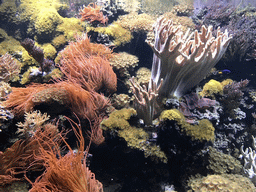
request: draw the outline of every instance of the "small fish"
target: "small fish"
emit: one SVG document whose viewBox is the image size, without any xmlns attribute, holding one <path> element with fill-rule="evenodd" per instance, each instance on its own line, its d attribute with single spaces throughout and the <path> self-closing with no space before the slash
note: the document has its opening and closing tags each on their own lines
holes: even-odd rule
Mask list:
<svg viewBox="0 0 256 192">
<path fill-rule="evenodd" d="M 219 70 L 213 71 L 213 73 L 211 74 L 216 75 L 226 75 L 231 73 L 231 71 L 227 69 L 223 69 L 225 70 Z"/>
</svg>

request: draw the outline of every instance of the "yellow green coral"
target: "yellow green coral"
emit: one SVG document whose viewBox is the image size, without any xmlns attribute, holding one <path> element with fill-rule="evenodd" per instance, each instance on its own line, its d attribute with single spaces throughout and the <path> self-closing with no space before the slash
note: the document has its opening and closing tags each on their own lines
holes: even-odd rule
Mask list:
<svg viewBox="0 0 256 192">
<path fill-rule="evenodd" d="M 217 81 L 213 79 L 210 80 L 210 81 L 203 86 L 203 90 L 198 94 L 203 97 L 208 97 L 215 98 L 215 95 L 221 95 L 223 94 L 223 90 L 224 86 L 232 82 L 232 80 L 231 79 L 227 79 L 221 82 Z"/>
<path fill-rule="evenodd" d="M 92 31 L 100 33 L 105 34 L 113 38 L 114 39 L 113 42 L 115 46 L 118 46 L 123 45 L 130 42 L 131 41 L 133 37 L 130 31 L 126 29 L 125 29 L 118 24 L 114 22 L 113 23 L 106 27 L 95 27 L 97 28 L 91 27 L 86 27 L 87 31 Z"/>
<path fill-rule="evenodd" d="M 57 26 L 56 31 L 59 32 L 65 36 L 66 41 L 71 40 L 75 40 L 76 35 L 81 35 L 85 29 L 85 23 L 83 23 L 80 19 L 74 18 L 62 18 L 62 23 L 61 23 Z M 63 39 L 62 40 L 63 42 Z"/>
<path fill-rule="evenodd" d="M 159 118 L 163 121 L 168 120 L 172 120 L 177 122 L 177 123 L 181 128 L 181 130 L 185 132 L 185 134 L 192 137 L 192 140 L 207 141 L 214 141 L 215 137 L 214 130 L 215 132 L 215 129 L 210 121 L 206 119 L 203 119 L 199 121 L 198 125 L 192 125 L 186 122 L 184 115 L 178 110 L 176 109 L 172 109 L 170 110 L 164 110 L 161 114 Z"/>
<path fill-rule="evenodd" d="M 161 161 L 165 163 L 167 162 L 167 158 L 164 152 L 162 151 L 161 151 L 160 147 L 154 144 L 151 144 L 147 141 L 150 135 L 141 128 L 138 128 L 130 125 L 128 121 L 131 117 L 132 116 L 137 114 L 135 110 L 131 108 L 124 108 L 120 110 L 117 110 L 111 113 L 108 119 L 103 120 L 101 123 L 101 128 L 105 130 L 115 131 L 117 132 L 119 137 L 123 138 L 127 143 L 127 147 L 128 146 L 132 148 L 138 149 L 144 152 L 145 157 L 149 157 L 156 161 Z"/>
</svg>

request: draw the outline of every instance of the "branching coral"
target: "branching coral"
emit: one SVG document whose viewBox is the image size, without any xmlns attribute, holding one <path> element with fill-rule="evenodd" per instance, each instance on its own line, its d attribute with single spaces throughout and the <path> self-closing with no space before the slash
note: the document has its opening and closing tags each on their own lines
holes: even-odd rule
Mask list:
<svg viewBox="0 0 256 192">
<path fill-rule="evenodd" d="M 239 82 L 233 82 L 224 86 L 223 91 L 223 96 L 221 99 L 222 104 L 223 102 L 225 109 L 226 107 L 227 112 L 228 112 L 232 115 L 234 115 L 234 109 L 238 108 L 240 106 L 242 97 L 245 94 L 241 91 L 248 85 L 249 81 L 249 80 L 245 79 L 247 80 L 242 80 Z"/>
<path fill-rule="evenodd" d="M 66 76 L 70 80 L 75 82 L 81 84 L 84 89 L 97 91 L 102 88 L 106 89 L 107 91 L 112 92 L 116 90 L 116 86 L 117 82 L 116 75 L 113 70 L 109 63 L 108 59 L 112 57 L 111 50 L 107 47 L 103 45 L 91 43 L 89 39 L 86 34 L 79 38 L 78 37 L 76 42 L 71 42 L 61 53 L 62 57 L 59 65 L 61 70 Z"/>
<path fill-rule="evenodd" d="M 46 121 L 49 120 L 50 116 L 45 113 L 43 114 L 39 111 L 32 111 L 34 112 L 26 113 L 25 114 L 25 121 L 24 123 L 20 122 L 16 125 L 19 127 L 16 133 L 21 133 L 22 137 L 23 135 L 27 138 L 32 137 L 35 133 L 38 129 L 39 130 Z"/>
<path fill-rule="evenodd" d="M 156 102 L 159 90 L 161 88 L 162 84 L 162 81 L 158 87 L 157 87 L 155 83 L 153 83 L 153 86 L 147 92 L 147 90 L 146 86 L 141 86 L 137 83 L 134 81 L 134 77 L 133 76 L 130 80 L 131 84 L 131 88 L 135 97 L 134 106 L 137 112 L 139 117 L 143 119 L 145 124 L 148 125 L 152 124 L 153 119 L 156 112 L 158 107 L 157 102 Z"/>
<path fill-rule="evenodd" d="M 87 21 L 90 23 L 94 23 L 96 22 L 100 23 L 105 24 L 108 22 L 108 18 L 102 14 L 100 6 L 98 6 L 94 3 L 90 3 L 88 6 L 83 8 L 83 11 L 82 9 L 80 13 L 81 17 L 81 20 L 84 21 L 86 20 Z"/>
</svg>

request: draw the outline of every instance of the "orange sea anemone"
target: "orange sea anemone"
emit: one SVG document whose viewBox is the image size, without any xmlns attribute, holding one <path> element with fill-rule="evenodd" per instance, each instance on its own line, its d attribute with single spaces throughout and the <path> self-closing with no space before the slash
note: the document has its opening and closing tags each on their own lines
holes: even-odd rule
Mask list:
<svg viewBox="0 0 256 192">
<path fill-rule="evenodd" d="M 60 145 L 62 141 L 60 139 L 63 133 L 59 133 L 56 125 L 50 124 L 46 124 L 42 126 L 42 128 L 37 130 L 34 136 L 21 140 L 16 141 L 10 148 L 8 148 L 3 152 L 0 151 L 0 185 L 5 185 L 13 182 L 19 180 L 24 179 L 20 177 L 15 176 L 19 174 L 24 174 L 28 171 L 40 171 L 43 169 L 43 165 L 42 161 L 38 161 L 31 166 L 35 159 L 35 155 L 39 154 L 39 148 L 46 150 L 49 150 L 55 148 Z"/>
<path fill-rule="evenodd" d="M 6 101 L 4 101 L 4 105 L 8 108 L 12 109 L 15 114 L 19 116 L 23 115 L 25 112 L 29 112 L 33 110 L 35 106 L 42 104 L 53 105 L 51 104 L 57 103 L 69 109 L 76 114 L 79 118 L 86 119 L 91 121 L 98 117 L 102 113 L 104 113 L 106 107 L 110 104 L 109 99 L 105 98 L 104 96 L 93 91 L 88 91 L 84 89 L 78 84 L 73 82 L 67 81 L 62 81 L 52 84 L 33 84 L 28 86 L 24 88 L 17 88 L 13 87 L 11 92 Z"/>
<path fill-rule="evenodd" d="M 103 88 L 109 92 L 113 92 L 116 91 L 117 82 L 117 78 L 108 60 L 113 57 L 112 52 L 109 48 L 103 45 L 99 44 L 90 43 L 90 41 L 86 34 L 79 38 L 78 37 L 76 42 L 72 42 L 62 51 L 61 55 L 62 57 L 59 66 L 61 70 L 68 79 L 77 83 L 81 84 L 84 89 L 98 91 Z"/>
<path fill-rule="evenodd" d="M 29 192 L 57 192 L 61 191 L 70 192 L 103 192 L 103 187 L 101 183 L 95 178 L 95 174 L 90 171 L 86 164 L 86 154 L 88 154 L 88 147 L 85 152 L 85 146 L 81 128 L 79 125 L 70 120 L 73 129 L 79 142 L 78 151 L 74 152 L 64 139 L 63 140 L 67 147 L 69 151 L 66 155 L 62 157 L 61 150 L 59 147 L 57 150 L 46 150 L 41 147 L 40 154 L 36 156 L 38 161 L 43 161 L 46 169 L 42 176 L 38 177 L 34 183 L 32 183 L 32 188 Z"/>
</svg>

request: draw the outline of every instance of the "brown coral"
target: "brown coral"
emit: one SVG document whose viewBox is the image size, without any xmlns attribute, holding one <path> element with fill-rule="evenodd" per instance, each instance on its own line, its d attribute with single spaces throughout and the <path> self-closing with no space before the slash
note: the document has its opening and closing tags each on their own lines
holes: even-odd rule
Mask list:
<svg viewBox="0 0 256 192">
<path fill-rule="evenodd" d="M 6 54 L 0 57 L 0 80 L 5 82 L 18 80 L 19 78 L 19 74 L 21 69 L 21 65 L 16 61 L 13 58 L 10 54 L 6 53 Z"/>
</svg>

